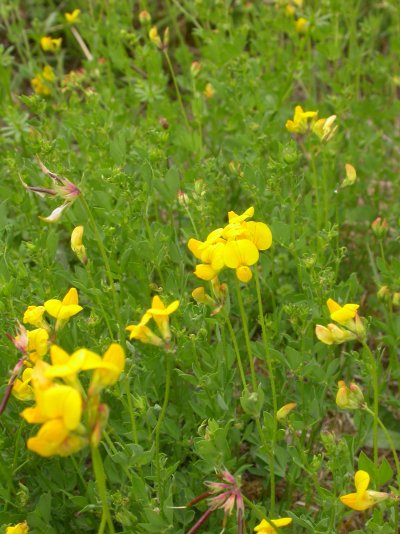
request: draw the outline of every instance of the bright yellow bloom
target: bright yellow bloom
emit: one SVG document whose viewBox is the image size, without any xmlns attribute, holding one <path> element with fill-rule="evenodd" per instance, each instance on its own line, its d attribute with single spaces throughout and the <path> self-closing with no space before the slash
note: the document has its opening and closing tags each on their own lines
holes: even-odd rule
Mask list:
<svg viewBox="0 0 400 534">
<path fill-rule="evenodd" d="M 18 523 L 17 525 L 7 527 L 6 530 L 6 534 L 28 534 L 29 528 L 27 523 L 26 521 L 22 523 Z"/>
<path fill-rule="evenodd" d="M 337 129 L 337 125 L 333 126 L 336 119 L 336 114 L 326 118 L 322 118 L 315 121 L 312 126 L 312 132 L 318 136 L 322 142 L 328 142 L 334 135 Z"/>
<path fill-rule="evenodd" d="M 45 310 L 44 306 L 33 306 L 29 306 L 24 313 L 23 318 L 23 323 L 32 325 L 38 327 L 42 327 L 44 323 L 43 316 Z"/>
<path fill-rule="evenodd" d="M 63 456 L 68 456 L 80 450 L 87 444 L 87 440 L 85 437 L 78 434 L 73 434 L 66 428 L 61 419 L 54 419 L 48 421 L 42 425 L 36 436 L 29 438 L 27 442 L 28 449 L 44 457 L 48 457 L 56 455 Z"/>
<path fill-rule="evenodd" d="M 359 306 L 358 304 L 346 304 L 342 307 L 336 302 L 332 299 L 330 297 L 327 301 L 327 305 L 329 310 L 331 319 L 340 324 L 345 325 L 349 322 L 348 321 L 353 319 L 356 317 Z"/>
<path fill-rule="evenodd" d="M 341 185 L 342 188 L 347 187 L 352 185 L 356 182 L 357 178 L 357 174 L 356 170 L 354 166 L 346 162 L 345 166 L 346 176 Z"/>
<path fill-rule="evenodd" d="M 257 248 L 251 240 L 244 239 L 234 241 L 229 241 L 224 248 L 223 255 L 225 265 L 230 268 L 236 269 L 236 274 L 239 280 L 243 282 L 248 282 L 252 277 L 252 273 L 248 266 L 255 264 L 259 258 L 259 253 Z"/>
<path fill-rule="evenodd" d="M 243 222 L 244 221 L 249 218 L 252 218 L 254 214 L 254 207 L 251 207 L 244 211 L 241 215 L 238 215 L 233 211 L 228 212 L 228 220 L 230 224 L 234 224 Z"/>
<path fill-rule="evenodd" d="M 279 519 L 272 519 L 267 522 L 264 518 L 259 525 L 254 528 L 254 531 L 260 534 L 276 534 L 278 531 L 274 527 L 280 528 L 288 525 L 292 523 L 292 518 L 281 518 Z"/>
<path fill-rule="evenodd" d="M 152 307 L 146 311 L 145 316 L 149 316 L 155 321 L 160 332 L 164 340 L 168 342 L 170 340 L 171 336 L 169 324 L 169 317 L 179 306 L 179 300 L 174 301 L 166 307 L 163 303 L 158 295 L 155 295 L 152 300 Z"/>
<path fill-rule="evenodd" d="M 86 251 L 85 247 L 82 242 L 83 238 L 84 229 L 83 225 L 78 225 L 80 226 L 75 227 L 71 235 L 71 247 L 72 251 L 76 254 L 78 258 L 83 264 L 87 264 L 87 258 Z"/>
<path fill-rule="evenodd" d="M 341 328 L 334 324 L 330 323 L 325 327 L 321 325 L 316 325 L 315 332 L 318 339 L 322 342 L 328 345 L 339 344 L 356 339 L 356 334 L 345 329 Z"/>
<path fill-rule="evenodd" d="M 107 350 L 104 355 L 101 362 L 101 366 L 98 366 L 93 374 L 91 382 L 91 389 L 99 390 L 116 383 L 125 366 L 125 355 L 121 346 L 113 342 Z"/>
<path fill-rule="evenodd" d="M 28 341 L 27 352 L 31 363 L 35 363 L 43 358 L 43 356 L 47 354 L 48 348 L 48 343 L 49 335 L 46 329 L 42 328 L 39 328 L 34 330 L 27 332 L 28 337 Z"/>
<path fill-rule="evenodd" d="M 338 391 L 336 397 L 336 403 L 339 408 L 352 410 L 353 409 L 359 409 L 365 407 L 364 397 L 361 389 L 356 384 L 352 383 L 347 387 L 346 383 L 342 380 L 338 382 Z"/>
<path fill-rule="evenodd" d="M 34 395 L 33 390 L 30 384 L 32 376 L 33 368 L 26 368 L 22 374 L 22 380 L 18 379 L 14 382 L 13 386 L 12 391 L 13 396 L 19 400 L 23 401 L 34 400 Z"/>
<path fill-rule="evenodd" d="M 48 314 L 57 319 L 56 328 L 57 329 L 67 320 L 78 313 L 83 309 L 78 303 L 78 293 L 75 288 L 71 288 L 64 297 L 62 301 L 55 299 L 51 299 L 45 302 L 44 306 Z"/>
<path fill-rule="evenodd" d="M 149 37 L 152 43 L 156 45 L 158 48 L 162 48 L 162 44 L 161 39 L 158 33 L 157 27 L 153 26 L 149 31 Z"/>
<path fill-rule="evenodd" d="M 314 120 L 317 116 L 317 111 L 311 111 L 305 112 L 299 104 L 295 109 L 293 120 L 288 120 L 286 123 L 286 128 L 289 132 L 303 134 L 309 131 L 310 125 L 310 121 Z"/>
<path fill-rule="evenodd" d="M 282 407 L 277 411 L 276 416 L 277 420 L 280 421 L 286 419 L 290 412 L 297 407 L 297 403 L 288 403 Z"/>
<path fill-rule="evenodd" d="M 266 250 L 270 248 L 272 244 L 272 234 L 270 228 L 264 223 L 251 221 L 246 223 L 245 228 L 247 238 L 254 243 L 258 250 L 261 251 Z"/>
<path fill-rule="evenodd" d="M 51 66 L 47 65 L 43 68 L 42 73 L 42 75 L 45 80 L 49 82 L 54 82 L 55 78 L 55 74 L 54 71 Z"/>
<path fill-rule="evenodd" d="M 300 18 L 296 20 L 295 25 L 296 32 L 303 34 L 307 33 L 309 26 L 309 22 L 304 17 L 300 17 Z"/>
<path fill-rule="evenodd" d="M 73 24 L 79 22 L 79 16 L 81 12 L 80 9 L 75 9 L 70 13 L 66 12 L 65 14 L 64 12 L 65 19 L 66 19 L 68 23 Z"/>
<path fill-rule="evenodd" d="M 163 346 L 163 340 L 153 332 L 150 328 L 143 324 L 139 323 L 138 325 L 130 325 L 125 328 L 130 332 L 130 339 L 136 339 L 142 342 L 147 344 L 151 344 L 157 346 Z"/>
<path fill-rule="evenodd" d="M 363 511 L 388 498 L 388 494 L 367 489 L 370 481 L 370 477 L 368 473 L 362 470 L 360 470 L 355 473 L 354 481 L 356 489 L 356 493 L 348 494 L 340 497 L 341 502 L 347 506 L 357 511 Z"/>
<path fill-rule="evenodd" d="M 62 38 L 52 38 L 48 36 L 45 36 L 41 38 L 40 43 L 43 50 L 47 52 L 56 52 L 60 49 L 62 41 Z"/>
</svg>

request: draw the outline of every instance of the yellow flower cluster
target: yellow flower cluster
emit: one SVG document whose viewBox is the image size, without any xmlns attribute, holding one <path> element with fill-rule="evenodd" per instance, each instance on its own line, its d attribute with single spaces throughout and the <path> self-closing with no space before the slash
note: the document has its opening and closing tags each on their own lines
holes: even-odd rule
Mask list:
<svg viewBox="0 0 400 534">
<path fill-rule="evenodd" d="M 64 13 L 65 18 L 66 20 L 69 24 L 73 24 L 79 22 L 79 17 L 81 12 L 80 9 L 75 9 L 70 13 L 68 12 Z"/>
<path fill-rule="evenodd" d="M 327 327 L 320 325 L 316 325 L 315 332 L 319 340 L 328 345 L 339 344 L 365 336 L 365 328 L 363 323 L 357 312 L 359 305 L 355 304 L 346 304 L 342 307 L 331 298 L 327 300 L 327 304 L 330 314 L 331 319 L 341 326 L 338 326 L 332 323 L 328 324 Z"/>
<path fill-rule="evenodd" d="M 31 373 L 32 389 L 36 404 L 22 411 L 21 416 L 30 424 L 42 424 L 37 434 L 27 440 L 27 448 L 46 458 L 54 455 L 67 456 L 79 450 L 88 444 L 97 446 L 108 417 L 108 407 L 100 402 L 100 393 L 103 388 L 116 382 L 124 368 L 125 358 L 122 346 L 113 343 L 102 357 L 86 349 L 79 349 L 70 356 L 62 349 L 56 345 L 52 345 L 50 351 L 51 365 L 41 360 L 37 362 Z M 80 371 L 93 371 L 87 394 L 83 394 L 83 387 L 78 378 Z"/>
<path fill-rule="evenodd" d="M 45 36 L 40 39 L 40 44 L 43 51 L 55 53 L 56 52 L 60 49 L 62 41 L 62 38 L 54 38 L 47 36 Z"/>
<path fill-rule="evenodd" d="M 42 72 L 38 74 L 33 78 L 31 80 L 31 85 L 35 93 L 42 96 L 46 96 L 50 95 L 52 91 L 51 86 L 55 80 L 55 75 L 53 70 L 51 66 L 47 65 L 42 69 Z"/>
<path fill-rule="evenodd" d="M 193 238 L 189 240 L 188 247 L 195 257 L 203 262 L 196 267 L 194 274 L 200 279 L 209 281 L 215 279 L 224 267 L 234 269 L 239 280 L 246 283 L 250 281 L 252 277 L 250 266 L 254 265 L 259 260 L 259 251 L 266 250 L 272 246 L 272 234 L 269 228 L 264 222 L 246 221 L 254 215 L 254 208 L 250 207 L 243 214 L 239 215 L 232 211 L 228 213 L 229 224 L 223 228 L 219 228 L 211 232 L 203 242 Z"/>
<path fill-rule="evenodd" d="M 144 343 L 150 344 L 161 347 L 162 346 L 168 346 L 171 339 L 171 335 L 169 323 L 169 317 L 179 306 L 179 302 L 177 299 L 167 306 L 165 306 L 159 296 L 153 296 L 151 307 L 144 314 L 140 322 L 136 325 L 130 325 L 125 328 L 130 332 L 130 339 L 136 339 Z M 161 335 L 161 337 L 155 334 L 147 325 L 152 318 L 156 324 Z"/>
<path fill-rule="evenodd" d="M 333 115 L 327 118 L 322 118 L 318 119 L 318 111 L 304 111 L 302 107 L 299 105 L 295 107 L 293 120 L 288 120 L 285 125 L 287 130 L 292 133 L 299 134 L 305 134 L 311 131 L 313 133 L 318 136 L 319 139 L 324 142 L 328 142 L 334 135 L 338 127 L 333 125 L 336 119 L 336 115 Z"/>
</svg>

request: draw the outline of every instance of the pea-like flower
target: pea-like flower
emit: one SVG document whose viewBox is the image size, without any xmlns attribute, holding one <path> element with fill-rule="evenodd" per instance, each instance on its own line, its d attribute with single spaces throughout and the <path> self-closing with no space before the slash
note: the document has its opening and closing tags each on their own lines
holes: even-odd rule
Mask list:
<svg viewBox="0 0 400 534">
<path fill-rule="evenodd" d="M 75 9 L 70 13 L 68 12 L 64 13 L 65 18 L 68 23 L 70 24 L 74 24 L 79 22 L 79 16 L 81 12 L 80 9 Z"/>
<path fill-rule="evenodd" d="M 365 327 L 361 318 L 359 317 L 358 312 L 359 304 L 346 304 L 342 306 L 332 299 L 330 297 L 327 301 L 327 306 L 330 313 L 330 317 L 333 321 L 337 322 L 340 326 L 330 323 L 325 327 L 321 325 L 316 325 L 315 332 L 319 340 L 328 345 L 335 344 L 339 344 L 356 339 L 364 339 L 366 334 Z"/>
<path fill-rule="evenodd" d="M 75 227 L 71 235 L 71 247 L 72 251 L 76 254 L 79 260 L 85 265 L 88 261 L 86 253 L 86 249 L 83 243 L 83 237 L 84 229 L 83 225 L 78 225 L 80 226 Z"/>
<path fill-rule="evenodd" d="M 282 421 L 286 419 L 292 410 L 293 410 L 297 407 L 297 403 L 291 403 L 287 404 L 283 406 L 277 411 L 276 416 L 276 417 L 278 421 Z"/>
<path fill-rule="evenodd" d="M 327 142 L 332 139 L 337 130 L 337 126 L 333 126 L 337 115 L 332 115 L 327 118 L 318 118 L 318 111 L 304 111 L 302 107 L 299 105 L 295 107 L 293 120 L 289 119 L 285 125 L 287 130 L 292 133 L 302 135 L 312 132 L 323 142 Z M 308 22 L 304 19 L 301 18 L 296 21 L 296 26 L 302 29 L 297 30 L 301 33 L 304 33 L 308 26 Z"/>
<path fill-rule="evenodd" d="M 259 251 L 267 250 L 272 244 L 272 234 L 269 228 L 265 223 L 246 220 L 254 215 L 254 208 L 250 207 L 243 213 L 239 215 L 232 211 L 228 212 L 228 224 L 223 228 L 217 228 L 208 235 L 205 242 L 192 238 L 188 242 L 188 247 L 195 257 L 202 262 L 196 266 L 194 273 L 200 279 L 210 281 L 216 279 L 221 270 L 226 267 L 235 270 L 237 278 L 244 283 L 250 282 L 252 275 L 251 266 L 258 262 L 259 256 Z"/>
<path fill-rule="evenodd" d="M 46 52 L 50 52 L 54 53 L 58 51 L 60 49 L 62 41 L 62 38 L 54 38 L 47 36 L 45 36 L 40 39 L 40 44 L 42 49 Z"/>
<path fill-rule="evenodd" d="M 136 339 L 144 343 L 148 343 L 158 346 L 168 346 L 171 339 L 171 335 L 169 323 L 169 317 L 179 306 L 179 300 L 175 300 L 166 307 L 160 298 L 157 294 L 154 298 L 153 296 L 151 308 L 146 311 L 138 325 L 130 325 L 125 328 L 130 332 L 130 339 Z M 161 335 L 161 338 L 153 332 L 147 325 L 147 324 L 152 318 L 156 324 Z"/>
<path fill-rule="evenodd" d="M 259 525 L 254 528 L 254 532 L 256 532 L 259 534 L 277 534 L 278 528 L 286 526 L 292 523 L 292 518 L 281 518 L 277 519 L 273 519 L 269 520 L 263 519 Z"/>
<path fill-rule="evenodd" d="M 38 73 L 35 77 L 31 79 L 31 85 L 35 93 L 42 96 L 47 96 L 51 94 L 52 90 L 52 85 L 55 79 L 55 74 L 51 66 L 47 65 L 42 69 L 42 72 Z"/>
<path fill-rule="evenodd" d="M 339 408 L 351 410 L 358 409 L 365 407 L 365 403 L 363 393 L 360 387 L 356 383 L 351 383 L 349 388 L 343 380 L 338 382 L 338 391 L 336 397 L 336 403 Z"/>
<path fill-rule="evenodd" d="M 286 123 L 286 128 L 289 132 L 299 134 L 303 134 L 307 133 L 310 129 L 312 122 L 312 120 L 316 118 L 318 113 L 317 111 L 304 111 L 301 105 L 297 105 L 295 108 L 293 120 L 289 119 Z"/>
<path fill-rule="evenodd" d="M 71 288 L 63 298 L 62 300 L 54 299 L 47 300 L 44 304 L 44 308 L 49 315 L 57 319 L 55 330 L 59 330 L 65 323 L 68 319 L 80 312 L 83 308 L 78 303 L 78 293 L 75 288 Z"/>
<path fill-rule="evenodd" d="M 28 534 L 29 530 L 28 523 L 25 521 L 12 526 L 8 526 L 6 529 L 6 534 Z"/>
<path fill-rule="evenodd" d="M 359 470 L 355 473 L 354 480 L 356 489 L 355 493 L 348 494 L 340 497 L 341 502 L 347 506 L 357 511 L 363 511 L 388 498 L 389 494 L 382 492 L 372 491 L 374 490 L 367 490 L 370 482 L 370 475 L 365 471 Z"/>
</svg>

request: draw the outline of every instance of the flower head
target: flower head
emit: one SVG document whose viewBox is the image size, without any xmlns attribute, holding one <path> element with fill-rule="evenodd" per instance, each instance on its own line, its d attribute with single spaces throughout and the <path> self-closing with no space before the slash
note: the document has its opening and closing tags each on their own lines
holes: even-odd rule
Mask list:
<svg viewBox="0 0 400 534">
<path fill-rule="evenodd" d="M 80 9 L 74 9 L 71 13 L 65 12 L 64 15 L 66 20 L 69 24 L 73 24 L 79 22 L 79 16 L 81 12 Z"/>
<path fill-rule="evenodd" d="M 338 326 L 330 322 L 327 327 L 320 325 L 316 325 L 315 332 L 318 339 L 322 342 L 328 345 L 336 344 L 340 344 L 356 339 L 356 334 Z"/>
<path fill-rule="evenodd" d="M 55 53 L 56 52 L 60 49 L 62 41 L 62 38 L 52 38 L 48 36 L 45 36 L 40 39 L 40 44 L 42 48 L 45 52 L 51 52 Z"/>
<path fill-rule="evenodd" d="M 318 113 L 317 111 L 303 111 L 303 108 L 299 105 L 295 107 L 293 120 L 288 120 L 286 123 L 286 128 L 289 132 L 294 133 L 303 134 L 309 131 L 312 120 L 316 118 Z"/>
<path fill-rule="evenodd" d="M 336 397 L 336 403 L 339 408 L 344 409 L 350 409 L 348 410 L 364 408 L 365 404 L 364 397 L 361 389 L 356 384 L 352 383 L 347 387 L 346 383 L 342 380 L 338 382 L 338 391 Z"/>
<path fill-rule="evenodd" d="M 30 384 L 32 376 L 33 369 L 29 367 L 24 370 L 22 374 L 22 380 L 16 379 L 13 385 L 12 391 L 12 395 L 19 400 L 26 401 L 33 400 L 34 394 L 32 388 Z"/>
<path fill-rule="evenodd" d="M 75 288 L 71 288 L 63 298 L 62 300 L 54 299 L 47 300 L 44 304 L 45 309 L 48 314 L 53 317 L 57 319 L 56 330 L 62 327 L 68 319 L 80 312 L 83 308 L 78 304 L 78 293 Z"/>
<path fill-rule="evenodd" d="M 315 121 L 312 126 L 312 132 L 316 134 L 322 142 L 327 142 L 332 139 L 337 129 L 337 125 L 333 126 L 336 119 L 336 114 L 326 118 L 322 118 Z"/>
<path fill-rule="evenodd" d="M 382 492 L 377 492 L 372 490 L 368 490 L 370 479 L 370 475 L 365 471 L 359 470 L 355 473 L 354 480 L 356 489 L 356 493 L 348 494 L 340 497 L 341 502 L 352 509 L 359 511 L 363 511 L 388 498 L 389 494 Z"/>
<path fill-rule="evenodd" d="M 319 139 L 323 142 L 327 142 L 333 137 L 338 127 L 333 125 L 336 119 L 336 115 L 333 115 L 327 118 L 322 118 L 318 119 L 318 111 L 304 111 L 302 107 L 298 105 L 295 109 L 293 120 L 288 120 L 286 123 L 286 128 L 289 132 L 297 134 L 304 134 L 311 132 L 318 136 Z M 298 19 L 295 23 L 300 25 L 300 21 L 304 20 L 306 19 Z"/>
<path fill-rule="evenodd" d="M 44 323 L 43 316 L 45 312 L 45 306 L 37 306 L 31 305 L 25 310 L 23 317 L 23 323 L 32 325 L 38 327 L 42 327 Z"/>
<path fill-rule="evenodd" d="M 306 34 L 309 28 L 309 22 L 303 17 L 301 17 L 297 19 L 295 23 L 295 28 L 296 32 L 300 34 Z"/>
<path fill-rule="evenodd" d="M 23 522 L 16 525 L 7 527 L 6 530 L 6 534 L 28 534 L 29 529 L 28 525 L 26 521 Z"/>
<path fill-rule="evenodd" d="M 330 298 L 327 300 L 327 304 L 330 314 L 330 318 L 336 322 L 342 325 L 347 325 L 348 321 L 354 319 L 357 314 L 357 311 L 360 305 L 356 304 L 345 304 L 344 306 L 340 306 L 337 302 Z"/>
<path fill-rule="evenodd" d="M 76 254 L 79 260 L 85 265 L 87 262 L 87 258 L 85 246 L 84 246 L 82 241 L 83 237 L 84 229 L 83 225 L 78 225 L 73 231 L 71 235 L 71 247 L 72 251 Z"/>
<path fill-rule="evenodd" d="M 261 523 L 254 528 L 254 532 L 256 532 L 259 534 L 277 534 L 278 530 L 274 527 L 280 528 L 288 525 L 292 523 L 292 518 L 279 518 L 281 519 L 262 520 Z"/>
</svg>

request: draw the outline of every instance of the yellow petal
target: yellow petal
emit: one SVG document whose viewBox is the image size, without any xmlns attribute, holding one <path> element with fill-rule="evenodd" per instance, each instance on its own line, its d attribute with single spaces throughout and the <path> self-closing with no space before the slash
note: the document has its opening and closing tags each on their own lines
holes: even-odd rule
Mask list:
<svg viewBox="0 0 400 534">
<path fill-rule="evenodd" d="M 197 259 L 201 259 L 201 255 L 202 251 L 200 247 L 203 243 L 197 239 L 191 238 L 188 242 L 188 248 Z"/>
<path fill-rule="evenodd" d="M 272 243 L 272 234 L 270 228 L 264 223 L 251 221 L 247 223 L 246 228 L 249 239 L 254 243 L 258 250 L 266 250 L 271 247 Z"/>
<path fill-rule="evenodd" d="M 357 491 L 357 493 L 364 493 L 367 489 L 369 485 L 370 481 L 370 477 L 368 473 L 367 472 L 362 470 L 358 470 L 355 474 L 354 479 L 355 486 Z"/>
<path fill-rule="evenodd" d="M 249 266 L 254 264 L 258 261 L 259 257 L 259 253 L 255 245 L 250 241 L 246 239 L 243 239 L 238 241 L 231 241 L 227 243 L 224 249 L 224 262 L 227 267 L 235 269 L 240 266 L 245 265 Z"/>
<path fill-rule="evenodd" d="M 78 303 L 78 293 L 76 289 L 77 288 L 70 288 L 66 295 L 64 297 L 62 301 L 62 304 L 67 306 L 72 305 L 77 305 Z"/>
<path fill-rule="evenodd" d="M 228 212 L 228 217 L 229 223 L 238 223 L 243 221 L 254 216 L 254 207 L 250 207 L 244 212 L 240 215 L 238 215 L 233 211 Z"/>
<path fill-rule="evenodd" d="M 207 281 L 211 280 L 217 276 L 218 272 L 213 269 L 211 265 L 205 264 L 198 264 L 195 269 L 194 273 L 197 277 L 203 280 L 207 280 Z"/>
<path fill-rule="evenodd" d="M 251 269 L 247 266 L 241 266 L 236 269 L 236 275 L 239 280 L 244 283 L 248 283 L 252 278 L 252 273 Z"/>
<path fill-rule="evenodd" d="M 326 303 L 328 307 L 330 313 L 332 313 L 336 311 L 341 309 L 341 307 L 337 302 L 330 298 L 329 298 Z"/>
</svg>

